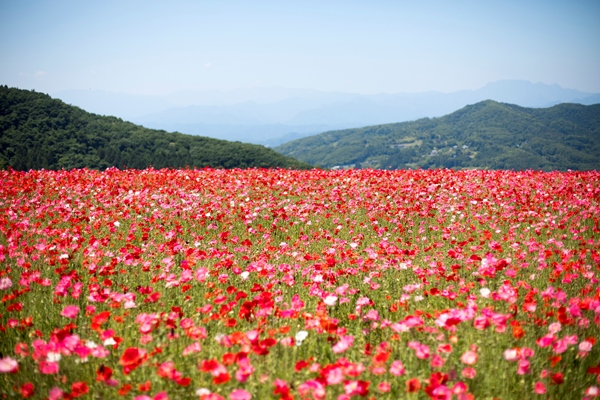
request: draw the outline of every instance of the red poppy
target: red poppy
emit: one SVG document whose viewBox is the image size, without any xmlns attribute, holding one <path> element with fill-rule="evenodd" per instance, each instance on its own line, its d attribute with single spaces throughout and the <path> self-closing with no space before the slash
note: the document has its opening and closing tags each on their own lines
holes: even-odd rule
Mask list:
<svg viewBox="0 0 600 400">
<path fill-rule="evenodd" d="M 296 372 L 298 372 L 305 368 L 309 365 L 307 361 L 303 360 L 299 360 L 295 365 L 295 368 L 294 368 Z"/>
<path fill-rule="evenodd" d="M 228 382 L 231 378 L 229 374 L 230 373 L 222 373 L 213 377 L 213 383 L 217 385 L 220 384 Z"/>
<path fill-rule="evenodd" d="M 29 382 L 24 384 L 20 387 L 20 388 L 19 392 L 23 398 L 28 398 L 32 396 L 35 392 L 35 388 L 33 384 L 34 383 Z"/>
<path fill-rule="evenodd" d="M 216 369 L 219 365 L 218 361 L 215 359 L 212 359 L 208 360 L 202 360 L 197 368 L 203 372 L 210 372 Z"/>
<path fill-rule="evenodd" d="M 420 381 L 416 378 L 412 378 L 406 381 L 406 389 L 408 393 L 414 393 L 419 391 L 421 387 L 421 385 Z"/>
<path fill-rule="evenodd" d="M 78 397 L 83 395 L 89 392 L 89 389 L 86 383 L 87 382 L 76 382 L 71 385 L 71 396 L 74 397 Z"/>
<path fill-rule="evenodd" d="M 118 393 L 119 395 L 124 396 L 128 394 L 132 389 L 133 388 L 131 384 L 124 384 L 119 388 Z"/>
<path fill-rule="evenodd" d="M 92 319 L 92 323 L 91 328 L 95 330 L 99 330 L 101 325 L 108 321 L 110 317 L 110 313 L 109 311 L 105 311 L 95 315 Z"/>
<path fill-rule="evenodd" d="M 552 379 L 553 383 L 558 385 L 563 383 L 564 381 L 564 377 L 563 373 L 555 373 L 554 375 L 553 373 Z"/>
<path fill-rule="evenodd" d="M 175 380 L 175 382 L 180 386 L 187 387 L 191 383 L 191 379 L 188 377 L 182 377 Z"/>
<path fill-rule="evenodd" d="M 113 374 L 113 370 L 111 368 L 104 365 L 100 365 L 100 366 L 96 372 L 96 380 L 100 382 L 104 382 L 109 380 Z"/>
<path fill-rule="evenodd" d="M 145 350 L 132 347 L 125 350 L 119 361 L 119 362 L 123 367 L 123 372 L 127 375 L 136 368 L 144 362 L 147 357 Z"/>
</svg>

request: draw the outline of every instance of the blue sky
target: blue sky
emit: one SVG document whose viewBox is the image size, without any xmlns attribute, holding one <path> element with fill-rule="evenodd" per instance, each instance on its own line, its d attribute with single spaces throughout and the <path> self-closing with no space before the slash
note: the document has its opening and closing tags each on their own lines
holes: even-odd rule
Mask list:
<svg viewBox="0 0 600 400">
<path fill-rule="evenodd" d="M 154 1 L 0 0 L 0 84 L 50 93 L 71 89 L 90 89 L 139 94 L 165 94 L 180 90 L 231 89 L 275 86 L 368 94 L 433 91 L 447 92 L 479 88 L 490 82 L 505 79 L 520 79 L 558 85 L 588 92 L 600 92 L 600 1 L 507 0 L 503 1 L 327 1 Z"/>
</svg>

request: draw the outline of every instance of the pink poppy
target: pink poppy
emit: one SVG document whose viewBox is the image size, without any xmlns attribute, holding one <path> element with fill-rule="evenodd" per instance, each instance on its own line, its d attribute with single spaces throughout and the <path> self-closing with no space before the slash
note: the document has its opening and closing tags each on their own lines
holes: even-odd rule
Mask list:
<svg viewBox="0 0 600 400">
<path fill-rule="evenodd" d="M 461 360 L 464 364 L 471 365 L 475 364 L 477 362 L 478 356 L 476 352 L 470 350 L 466 352 L 461 356 Z"/>
<path fill-rule="evenodd" d="M 76 318 L 79 312 L 79 307 L 74 305 L 68 305 L 62 310 L 61 315 L 62 316 L 69 318 Z"/>
<path fill-rule="evenodd" d="M 0 359 L 0 373 L 13 373 L 17 372 L 18 368 L 18 362 L 14 359 L 10 357 L 5 357 Z"/>
<path fill-rule="evenodd" d="M 544 383 L 538 381 L 538 382 L 535 383 L 534 388 L 534 393 L 539 394 L 545 394 L 546 392 L 546 387 L 544 384 Z"/>
<path fill-rule="evenodd" d="M 389 370 L 390 373 L 395 376 L 401 376 L 405 374 L 405 369 L 403 364 L 401 360 L 396 360 L 392 362 L 392 363 Z"/>
</svg>

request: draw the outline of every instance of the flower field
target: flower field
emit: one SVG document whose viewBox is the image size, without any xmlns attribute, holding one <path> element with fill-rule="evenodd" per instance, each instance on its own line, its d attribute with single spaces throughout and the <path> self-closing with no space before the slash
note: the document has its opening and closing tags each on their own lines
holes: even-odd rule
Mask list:
<svg viewBox="0 0 600 400">
<path fill-rule="evenodd" d="M 346 171 L 234 170 L 105 170 L 0 172 L 0 399 L 228 399 L 457 399 L 594 398 L 600 396 L 600 172 L 538 172 L 422 170 L 410 171 L 350 170 Z"/>
</svg>

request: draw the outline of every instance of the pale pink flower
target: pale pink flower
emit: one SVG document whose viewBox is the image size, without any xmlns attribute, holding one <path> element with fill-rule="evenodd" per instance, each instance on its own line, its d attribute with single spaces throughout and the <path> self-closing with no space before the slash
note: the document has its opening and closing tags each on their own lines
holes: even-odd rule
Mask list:
<svg viewBox="0 0 600 400">
<path fill-rule="evenodd" d="M 344 378 L 344 374 L 342 368 L 338 367 L 336 367 L 328 370 L 325 377 L 328 385 L 334 385 L 343 382 Z"/>
<path fill-rule="evenodd" d="M 91 354 L 93 357 L 100 358 L 104 358 L 111 354 L 110 353 L 105 347 L 101 346 L 96 346 L 98 347 L 93 348 L 91 352 Z"/>
<path fill-rule="evenodd" d="M 61 389 L 57 387 L 53 387 L 49 392 L 48 397 L 49 400 L 59 400 L 63 398 L 64 394 L 64 393 Z"/>
<path fill-rule="evenodd" d="M 566 351 L 568 347 L 568 344 L 566 340 L 564 339 L 560 339 L 552 344 L 553 349 L 554 353 L 559 354 L 560 354 Z"/>
<path fill-rule="evenodd" d="M 578 343 L 578 340 L 577 335 L 567 335 L 562 339 L 569 345 L 574 345 Z"/>
<path fill-rule="evenodd" d="M 580 356 L 584 356 L 592 350 L 592 346 L 593 346 L 591 342 L 587 340 L 585 340 L 581 342 L 578 347 Z"/>
<path fill-rule="evenodd" d="M 204 282 L 208 273 L 208 270 L 202 266 L 195 271 L 195 279 L 199 281 L 200 282 Z"/>
<path fill-rule="evenodd" d="M 338 299 L 338 297 L 333 295 L 329 295 L 327 296 L 326 296 L 324 300 L 323 300 L 325 304 L 329 306 L 333 306 L 337 303 Z"/>
<path fill-rule="evenodd" d="M 529 358 L 533 357 L 535 353 L 533 349 L 527 347 L 523 347 L 521 350 L 521 356 L 524 358 Z"/>
<path fill-rule="evenodd" d="M 559 322 L 555 322 L 549 325 L 549 332 L 552 333 L 556 333 L 560 331 L 562 327 L 561 323 Z"/>
<path fill-rule="evenodd" d="M 250 393 L 245 390 L 241 389 L 236 389 L 230 393 L 229 398 L 231 400 L 250 400 L 252 397 Z"/>
<path fill-rule="evenodd" d="M 392 362 L 389 372 L 393 375 L 396 376 L 401 376 L 405 374 L 405 368 L 401 360 L 396 360 Z"/>
<path fill-rule="evenodd" d="M 386 393 L 390 391 L 391 390 L 391 386 L 389 382 L 383 381 L 385 382 L 381 382 L 378 386 L 378 391 L 382 393 Z"/>
<path fill-rule="evenodd" d="M 5 357 L 0 359 L 0 373 L 12 373 L 17 371 L 18 369 L 18 362 L 14 359 L 10 357 Z"/>
<path fill-rule="evenodd" d="M 504 358 L 508 361 L 516 361 L 520 358 L 518 353 L 517 349 L 508 349 L 504 351 Z"/>
<path fill-rule="evenodd" d="M 340 353 L 344 352 L 350 347 L 351 347 L 354 341 L 354 337 L 352 336 L 341 336 L 340 341 L 336 343 L 333 347 L 333 352 L 336 353 Z"/>
<path fill-rule="evenodd" d="M 379 319 L 379 315 L 377 310 L 372 309 L 368 311 L 364 318 L 367 319 L 374 321 L 376 321 Z"/>
<path fill-rule="evenodd" d="M 62 316 L 69 318 L 76 318 L 79 312 L 79 307 L 74 305 L 68 305 L 62 310 L 61 315 Z"/>
<path fill-rule="evenodd" d="M 471 365 L 475 364 L 477 362 L 478 356 L 476 352 L 470 350 L 466 352 L 461 356 L 461 360 L 464 364 Z"/>
<path fill-rule="evenodd" d="M 11 286 L 12 288 L 12 282 L 10 278 L 6 277 L 2 278 L 0 278 L 0 290 L 5 290 L 10 288 Z"/>
<path fill-rule="evenodd" d="M 428 359 L 430 356 L 430 350 L 428 346 L 420 343 L 417 341 L 410 341 L 407 346 L 412 349 L 415 350 L 416 357 L 420 359 Z"/>
<path fill-rule="evenodd" d="M 377 375 L 382 375 L 386 373 L 386 368 L 383 366 L 376 366 L 378 367 L 373 367 L 371 370 L 372 374 Z"/>
<path fill-rule="evenodd" d="M 183 351 L 181 355 L 186 356 L 193 353 L 202 351 L 201 350 L 201 346 L 199 342 L 194 342 L 186 347 Z"/>
<path fill-rule="evenodd" d="M 476 374 L 476 370 L 474 368 L 470 367 L 467 367 L 462 370 L 461 374 L 464 378 L 471 379 L 475 378 Z"/>
</svg>

